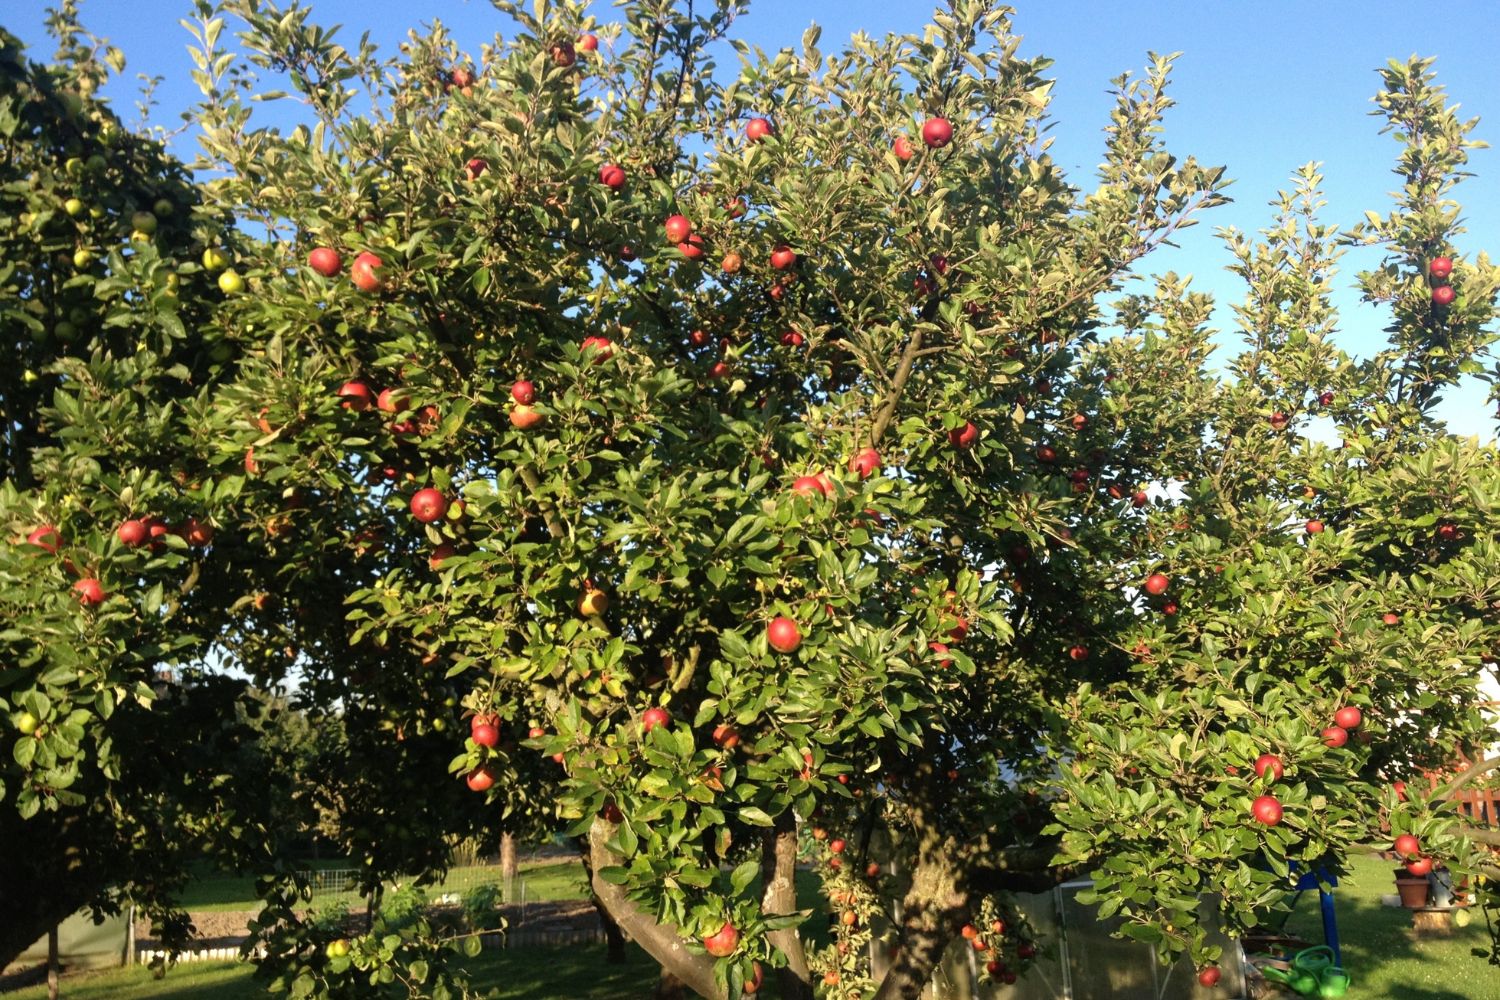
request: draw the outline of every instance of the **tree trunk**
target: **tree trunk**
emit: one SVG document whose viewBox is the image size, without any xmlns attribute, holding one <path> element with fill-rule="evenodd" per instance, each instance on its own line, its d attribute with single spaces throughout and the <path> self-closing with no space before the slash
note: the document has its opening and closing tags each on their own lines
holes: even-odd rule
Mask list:
<svg viewBox="0 0 1500 1000">
<path fill-rule="evenodd" d="M 762 912 L 766 917 L 792 914 L 798 910 L 795 877 L 798 842 L 796 818 L 788 809 L 778 817 L 774 828 L 765 835 L 762 865 L 763 892 Z M 804 948 L 796 927 L 770 932 L 767 936 L 770 943 L 787 957 L 787 966 L 778 972 L 782 1000 L 813 1000 L 813 990 Z"/>
<path fill-rule="evenodd" d="M 500 842 L 500 862 L 503 890 L 503 898 L 506 903 L 514 902 L 515 890 L 518 873 L 517 846 L 515 836 L 507 832 L 502 834 Z"/>
<path fill-rule="evenodd" d="M 591 882 L 594 892 L 617 923 L 674 978 L 706 1000 L 726 1000 L 714 977 L 714 959 L 687 950 L 684 937 L 676 925 L 661 923 L 630 900 L 623 889 L 600 878 L 599 871 L 618 863 L 619 859 L 605 846 L 616 826 L 601 818 L 596 818 L 589 832 Z"/>
<path fill-rule="evenodd" d="M 957 884 L 958 871 L 944 856 L 929 856 L 921 860 L 913 871 L 911 888 L 904 899 L 901 941 L 895 961 L 871 1000 L 918 1000 L 930 982 L 946 948 L 968 913 L 968 896 Z"/>
<path fill-rule="evenodd" d="M 58 926 L 54 925 L 48 932 L 47 982 L 49 1000 L 58 1000 L 59 992 L 59 937 Z"/>
</svg>

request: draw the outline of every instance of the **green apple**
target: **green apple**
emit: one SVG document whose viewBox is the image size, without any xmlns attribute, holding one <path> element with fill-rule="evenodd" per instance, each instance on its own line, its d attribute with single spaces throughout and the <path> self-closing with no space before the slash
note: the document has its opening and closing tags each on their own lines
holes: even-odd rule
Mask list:
<svg viewBox="0 0 1500 1000">
<path fill-rule="evenodd" d="M 65 212 L 71 217 L 79 217 L 85 212 L 87 207 L 81 199 L 74 197 L 65 200 L 63 206 Z"/>
<path fill-rule="evenodd" d="M 241 293 L 245 287 L 244 278 L 237 272 L 231 269 L 223 271 L 218 277 L 218 286 L 225 295 L 235 295 Z"/>
<path fill-rule="evenodd" d="M 156 232 L 158 223 L 157 216 L 151 212 L 143 211 L 138 211 L 131 214 L 131 225 L 133 230 L 150 236 Z"/>
<path fill-rule="evenodd" d="M 96 174 L 103 173 L 107 168 L 107 161 L 102 154 L 95 153 L 88 158 L 85 165 L 88 172 Z"/>
<path fill-rule="evenodd" d="M 39 724 L 39 720 L 34 715 L 26 711 L 22 711 L 14 720 L 16 728 L 24 735 L 32 735 L 36 730 Z"/>
<path fill-rule="evenodd" d="M 171 217 L 175 211 L 175 206 L 173 202 L 166 198 L 159 198 L 153 204 L 152 211 L 157 218 L 164 219 Z"/>
<path fill-rule="evenodd" d="M 66 173 L 70 176 L 77 177 L 83 174 L 85 167 L 84 160 L 76 156 L 67 158 L 64 165 Z"/>
<path fill-rule="evenodd" d="M 70 343 L 76 340 L 78 335 L 78 328 L 71 322 L 64 320 L 56 323 L 53 331 L 57 338 L 65 343 Z"/>
<path fill-rule="evenodd" d="M 221 271 L 229 266 L 230 260 L 224 252 L 216 248 L 211 247 L 204 250 L 202 257 L 203 268 L 211 272 Z"/>
<path fill-rule="evenodd" d="M 73 264 L 76 269 L 81 271 L 86 270 L 95 262 L 96 258 L 92 250 L 84 247 L 77 248 L 73 255 Z"/>
</svg>

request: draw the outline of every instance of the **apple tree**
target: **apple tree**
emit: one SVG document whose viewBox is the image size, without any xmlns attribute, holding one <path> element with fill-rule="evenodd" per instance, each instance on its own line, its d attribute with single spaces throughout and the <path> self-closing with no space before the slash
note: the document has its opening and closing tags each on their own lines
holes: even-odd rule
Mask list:
<svg viewBox="0 0 1500 1000">
<path fill-rule="evenodd" d="M 1021 57 L 1008 10 L 986 0 L 952 0 L 921 34 L 855 40 L 828 56 L 811 29 L 799 49 L 765 54 L 732 39 L 743 1 L 628 0 L 617 23 L 597 24 L 583 2 L 495 3 L 512 30 L 471 58 L 438 25 L 386 59 L 365 43 L 346 49 L 301 6 L 200 2 L 195 30 L 206 197 L 258 235 L 236 237 L 236 271 L 247 283 L 207 317 L 200 336 L 232 347 L 235 372 L 189 420 L 202 482 L 244 551 L 237 570 L 278 596 L 272 621 L 227 628 L 226 649 L 269 677 L 298 667 L 306 697 L 367 721 L 343 779 L 430 800 L 464 787 L 497 826 L 554 816 L 588 841 L 594 890 L 607 912 L 675 978 L 703 997 L 736 997 L 775 975 L 784 997 L 917 997 L 955 940 L 984 954 L 989 976 L 1006 981 L 1049 946 L 1017 922 L 1010 895 L 1090 873 L 1102 913 L 1124 916 L 1124 933 L 1211 972 L 1219 957 L 1195 917 L 1201 894 L 1217 894 L 1231 929 L 1249 926 L 1281 895 L 1290 866 L 1331 865 L 1378 840 L 1381 821 L 1418 836 L 1422 854 L 1461 862 L 1468 849 L 1437 795 L 1399 795 L 1389 784 L 1481 739 L 1474 683 L 1497 644 L 1494 450 L 1449 437 L 1431 414 L 1443 392 L 1480 367 L 1492 338 L 1496 269 L 1460 253 L 1452 190 L 1474 142 L 1421 61 L 1390 66 L 1378 108 L 1401 141 L 1399 202 L 1350 231 L 1319 222 L 1316 170 L 1304 169 L 1260 239 L 1225 234 L 1249 292 L 1239 311 L 1245 347 L 1225 375 L 1211 367 L 1210 301 L 1170 272 L 1135 290 L 1145 256 L 1224 199 L 1224 172 L 1165 148 L 1169 57 L 1117 82 L 1099 174 L 1081 188 L 1047 154 L 1048 61 Z M 296 886 L 281 880 L 260 928 L 274 984 L 297 994 L 462 992 L 431 940 L 375 934 L 333 951 L 296 914 Z M 1341 351 L 1328 294 L 1345 245 L 1384 249 L 1360 286 L 1390 317 L 1390 348 L 1362 362 Z M 793 876 L 800 856 L 817 859 L 836 928 L 827 948 L 809 947 Z M 425 855 L 394 821 L 371 840 L 367 889 L 395 862 L 378 850 L 389 836 L 406 862 Z M 300 101 L 301 125 L 258 123 L 253 98 Z M 416 740 L 446 740 L 445 769 L 396 749 Z"/>
</svg>

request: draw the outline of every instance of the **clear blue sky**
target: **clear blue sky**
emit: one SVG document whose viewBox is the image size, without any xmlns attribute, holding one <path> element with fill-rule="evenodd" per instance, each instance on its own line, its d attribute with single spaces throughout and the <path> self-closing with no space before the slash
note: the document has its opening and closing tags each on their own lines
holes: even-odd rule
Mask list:
<svg viewBox="0 0 1500 1000">
<path fill-rule="evenodd" d="M 1324 221 L 1350 224 L 1367 209 L 1386 210 L 1396 143 L 1378 134 L 1369 99 L 1379 87 L 1376 68 L 1412 54 L 1436 57 L 1438 76 L 1467 117 L 1481 116 L 1479 138 L 1500 144 L 1500 2 L 1413 3 L 1390 0 L 1195 0 L 1021 0 L 1016 18 L 1024 55 L 1046 54 L 1055 60 L 1054 154 L 1078 184 L 1086 185 L 1101 152 L 1110 78 L 1144 64 L 1146 51 L 1182 52 L 1174 77 L 1177 106 L 1168 118 L 1167 140 L 1171 150 L 1228 167 L 1235 203 L 1211 214 L 1183 239 L 1183 249 L 1152 259 L 1151 268 L 1189 273 L 1224 305 L 1242 292 L 1222 269 L 1229 259 L 1211 233 L 1219 224 L 1253 231 L 1269 221 L 1266 205 L 1296 166 L 1313 159 L 1324 163 L 1328 201 Z M 188 0 L 91 0 L 84 4 L 84 22 L 127 52 L 127 73 L 108 90 L 125 119 L 131 120 L 135 73 L 162 74 L 156 123 L 170 126 L 195 97 L 180 19 L 188 11 Z M 751 13 L 737 25 L 737 34 L 768 49 L 797 44 L 803 30 L 814 20 L 823 26 L 822 49 L 829 51 L 854 32 L 919 31 L 931 9 L 923 0 L 752 0 Z M 471 52 L 505 25 L 489 3 L 478 0 L 429 0 L 417 5 L 383 0 L 311 0 L 319 21 L 347 26 L 349 44 L 365 29 L 388 52 L 419 19 L 441 19 Z M 1500 151 L 1480 150 L 1470 164 L 1476 176 L 1458 188 L 1470 232 L 1459 243 L 1465 253 L 1500 252 Z M 1346 348 L 1363 355 L 1380 346 L 1385 317 L 1347 293 L 1339 296 Z M 1455 430 L 1493 437 L 1495 425 L 1477 387 L 1450 400 L 1443 413 Z M 37 0 L 11 0 L 0 21 L 43 55 L 50 55 Z M 1217 325 L 1228 330 L 1233 320 L 1225 308 Z M 608 20 L 613 8 L 599 3 L 599 17 Z"/>
</svg>

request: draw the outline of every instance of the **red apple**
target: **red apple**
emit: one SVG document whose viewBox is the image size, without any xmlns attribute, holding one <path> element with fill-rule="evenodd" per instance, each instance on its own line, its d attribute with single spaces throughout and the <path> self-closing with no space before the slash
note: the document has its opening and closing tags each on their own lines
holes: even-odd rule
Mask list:
<svg viewBox="0 0 1500 1000">
<path fill-rule="evenodd" d="M 1279 410 L 1273 412 L 1268 419 L 1273 429 L 1279 430 L 1283 429 L 1288 425 L 1289 419 L 1284 412 Z"/>
<path fill-rule="evenodd" d="M 331 278 L 336 276 L 342 272 L 342 261 L 340 255 L 333 249 L 326 247 L 317 247 L 310 252 L 308 259 L 308 266 L 322 277 Z"/>
<path fill-rule="evenodd" d="M 432 487 L 427 487 L 415 492 L 410 501 L 410 509 L 414 517 L 422 523 L 431 523 L 442 517 L 448 509 L 448 502 L 442 492 Z"/>
<path fill-rule="evenodd" d="M 1339 726 L 1331 726 L 1321 730 L 1320 736 L 1325 746 L 1332 748 L 1342 747 L 1348 743 L 1348 731 Z"/>
<path fill-rule="evenodd" d="M 1396 795 L 1399 801 L 1407 801 L 1407 786 L 1405 781 L 1397 780 L 1392 784 L 1392 788 Z"/>
<path fill-rule="evenodd" d="M 1321 405 L 1326 407 L 1332 405 L 1335 400 L 1335 394 L 1331 391 L 1325 391 L 1319 394 L 1318 400 Z"/>
<path fill-rule="evenodd" d="M 466 67 L 458 67 L 451 71 L 449 78 L 452 85 L 459 88 L 466 88 L 472 86 L 476 78 L 472 70 Z"/>
<path fill-rule="evenodd" d="M 549 51 L 555 66 L 562 68 L 572 67 L 576 61 L 576 52 L 574 46 L 571 42 L 563 41 L 552 44 Z"/>
<path fill-rule="evenodd" d="M 842 839 L 836 838 L 829 841 L 829 849 L 832 854 L 842 854 L 846 847 L 846 842 Z"/>
<path fill-rule="evenodd" d="M 614 345 L 609 338 L 601 336 L 589 336 L 582 341 L 581 351 L 586 357 L 592 353 L 592 363 L 597 364 L 604 362 L 614 355 Z"/>
<path fill-rule="evenodd" d="M 794 492 L 804 496 L 810 496 L 815 492 L 820 493 L 827 498 L 833 495 L 833 485 L 827 474 L 821 472 L 814 475 L 806 475 L 798 477 L 794 482 L 792 488 Z"/>
<path fill-rule="evenodd" d="M 368 384 L 362 380 L 352 380 L 345 383 L 338 389 L 337 394 L 341 400 L 340 406 L 360 413 L 368 409 L 375 403 L 375 393 Z"/>
<path fill-rule="evenodd" d="M 1069 649 L 1069 657 L 1075 661 L 1082 661 L 1088 659 L 1089 655 L 1089 650 L 1086 645 L 1076 644 Z"/>
<path fill-rule="evenodd" d="M 147 526 L 141 519 L 127 519 L 117 529 L 116 535 L 120 542 L 128 546 L 134 547 L 142 545 L 148 541 L 149 533 Z"/>
<path fill-rule="evenodd" d="M 1198 976 L 1198 981 L 1202 986 L 1210 988 L 1215 986 L 1220 982 L 1221 976 L 1221 970 L 1216 966 L 1207 966 L 1199 971 Z"/>
<path fill-rule="evenodd" d="M 915 151 L 907 137 L 903 135 L 898 137 L 894 140 L 892 148 L 894 153 L 901 161 L 906 162 L 912 159 L 915 154 Z"/>
<path fill-rule="evenodd" d="M 528 731 L 528 738 L 535 740 L 544 737 L 546 734 L 543 728 L 536 726 L 531 726 Z"/>
<path fill-rule="evenodd" d="M 1432 277 L 1440 280 L 1448 277 L 1452 273 L 1453 265 L 1452 259 L 1446 256 L 1441 256 L 1433 259 L 1429 265 L 1429 273 Z"/>
<path fill-rule="evenodd" d="M 850 461 L 849 465 L 850 471 L 857 473 L 861 479 L 868 478 L 881 468 L 881 458 L 879 453 L 875 448 L 867 447 L 859 451 Z"/>
<path fill-rule="evenodd" d="M 706 951 L 711 955 L 717 958 L 722 958 L 730 955 L 737 949 L 739 941 L 739 932 L 732 923 L 726 921 L 716 933 L 703 936 L 703 943 Z"/>
<path fill-rule="evenodd" d="M 770 122 L 766 119 L 761 117 L 751 118 L 746 127 L 746 135 L 748 140 L 756 142 L 773 134 L 773 129 Z"/>
<path fill-rule="evenodd" d="M 798 259 L 797 254 L 786 245 L 778 245 L 773 251 L 770 257 L 770 261 L 773 268 L 779 270 L 787 270 L 796 265 Z"/>
<path fill-rule="evenodd" d="M 950 444 L 961 449 L 968 449 L 976 442 L 979 436 L 979 431 L 975 424 L 967 421 L 963 427 L 950 430 L 949 435 Z"/>
<path fill-rule="evenodd" d="M 946 118 L 936 117 L 925 121 L 920 131 L 924 142 L 929 148 L 936 149 L 944 147 L 952 140 L 953 130 L 951 124 Z"/>
<path fill-rule="evenodd" d="M 1148 503 L 1148 496 L 1146 492 L 1138 490 L 1132 494 L 1131 498 L 1132 506 L 1137 509 L 1143 508 Z"/>
<path fill-rule="evenodd" d="M 429 568 L 435 571 L 440 570 L 445 561 L 456 554 L 456 547 L 451 543 L 446 542 L 436 546 L 429 557 Z"/>
<path fill-rule="evenodd" d="M 1279 824 L 1283 815 L 1283 810 L 1279 800 L 1270 795 L 1263 795 L 1256 798 L 1252 804 L 1252 815 L 1257 822 L 1267 826 L 1275 826 Z"/>
<path fill-rule="evenodd" d="M 511 386 L 511 395 L 515 402 L 525 405 L 529 405 L 535 401 L 535 388 L 532 382 L 525 380 L 518 380 Z"/>
<path fill-rule="evenodd" d="M 802 637 L 797 623 L 790 618 L 783 616 L 777 616 L 767 626 L 767 636 L 769 645 L 776 651 L 784 654 L 792 652 L 798 648 Z"/>
<path fill-rule="evenodd" d="M 1148 594 L 1155 596 L 1159 596 L 1164 593 L 1170 585 L 1170 578 L 1164 574 L 1158 573 L 1153 573 L 1147 577 L 1144 583 L 1144 588 Z"/>
<path fill-rule="evenodd" d="M 762 967 L 758 961 L 753 964 L 753 970 L 751 979 L 743 983 L 742 988 L 743 992 L 748 995 L 756 995 L 763 984 L 763 972 Z"/>
<path fill-rule="evenodd" d="M 1438 539 L 1443 542 L 1452 542 L 1456 540 L 1461 536 L 1456 525 L 1450 522 L 1445 522 L 1438 525 L 1436 533 Z"/>
<path fill-rule="evenodd" d="M 697 234 L 692 234 L 685 240 L 677 244 L 677 250 L 686 258 L 690 260 L 700 260 L 706 252 L 703 237 Z"/>
<path fill-rule="evenodd" d="M 667 218 L 664 223 L 664 230 L 667 242 L 675 244 L 685 241 L 692 232 L 693 226 L 690 220 L 680 214 L 676 214 Z"/>
<path fill-rule="evenodd" d="M 1357 729 L 1361 725 L 1363 718 L 1362 712 L 1357 706 L 1345 706 L 1340 708 L 1335 712 L 1334 721 L 1337 726 L 1347 730 Z"/>
<path fill-rule="evenodd" d="M 1321 534 L 1324 530 L 1324 523 L 1317 519 L 1309 519 L 1305 525 L 1305 529 L 1308 534 Z"/>
<path fill-rule="evenodd" d="M 624 169 L 618 165 L 611 163 L 607 163 L 600 168 L 599 175 L 600 183 L 614 191 L 618 191 L 624 188 L 627 179 Z"/>
<path fill-rule="evenodd" d="M 711 366 L 708 372 L 708 377 L 712 379 L 722 379 L 731 374 L 732 370 L 730 366 L 724 361 L 718 361 Z"/>
<path fill-rule="evenodd" d="M 615 802 L 611 801 L 606 801 L 600 811 L 599 815 L 607 821 L 617 825 L 623 822 L 624 818 L 623 813 Z"/>
<path fill-rule="evenodd" d="M 1262 778 L 1270 772 L 1272 781 L 1280 780 L 1284 773 L 1282 761 L 1278 756 L 1271 754 L 1262 754 L 1254 761 L 1254 770 L 1257 777 Z"/>
<path fill-rule="evenodd" d="M 215 531 L 211 525 L 194 517 L 190 517 L 183 523 L 180 534 L 190 546 L 199 547 L 205 547 L 212 543 Z"/>
<path fill-rule="evenodd" d="M 494 774 L 487 766 L 481 766 L 469 772 L 465 779 L 469 790 L 476 792 L 485 792 L 494 785 Z"/>
<path fill-rule="evenodd" d="M 62 536 L 55 526 L 49 524 L 39 526 L 29 533 L 26 541 L 31 545 L 54 554 L 62 544 Z"/>
<path fill-rule="evenodd" d="M 499 738 L 499 729 L 491 722 L 476 722 L 471 728 L 471 738 L 476 745 L 488 748 L 492 748 L 497 745 Z"/>
<path fill-rule="evenodd" d="M 799 347 L 805 342 L 802 333 L 795 331 L 787 331 L 782 333 L 780 340 L 781 344 L 793 347 Z"/>
<path fill-rule="evenodd" d="M 651 707 L 644 711 L 641 718 L 643 732 L 649 732 L 657 726 L 669 726 L 672 718 L 666 709 L 661 707 Z"/>
<path fill-rule="evenodd" d="M 382 282 L 376 271 L 383 266 L 383 261 L 373 253 L 367 252 L 361 252 L 355 259 L 350 268 L 351 281 L 361 292 L 372 293 L 379 290 L 382 286 Z"/>
<path fill-rule="evenodd" d="M 1415 877 L 1426 877 L 1433 869 L 1434 863 L 1432 858 L 1424 856 L 1408 861 L 1405 867 L 1409 874 Z"/>
<path fill-rule="evenodd" d="M 106 595 L 101 583 L 97 578 L 88 577 L 76 581 L 73 585 L 73 589 L 80 603 L 87 607 L 97 606 L 105 600 Z"/>
<path fill-rule="evenodd" d="M 1399 617 L 1396 613 L 1390 612 L 1385 612 L 1382 617 L 1382 621 L 1387 625 L 1394 625 L 1399 623 Z"/>
<path fill-rule="evenodd" d="M 477 180 L 488 168 L 488 162 L 482 158 L 476 157 L 468 160 L 465 165 L 465 176 L 470 181 Z"/>
<path fill-rule="evenodd" d="M 741 738 L 736 727 L 726 723 L 716 726 L 712 732 L 712 738 L 715 744 L 723 749 L 732 749 L 740 744 Z"/>
<path fill-rule="evenodd" d="M 946 668 L 952 665 L 953 660 L 949 653 L 949 647 L 944 643 L 933 641 L 928 644 L 929 651 L 938 656 L 938 666 L 941 668 Z"/>
<path fill-rule="evenodd" d="M 1058 456 L 1055 448 L 1049 445 L 1042 445 L 1038 447 L 1036 452 L 1038 460 L 1045 463 L 1052 463 L 1056 461 Z"/>
<path fill-rule="evenodd" d="M 1017 956 L 1025 961 L 1035 957 L 1036 953 L 1036 946 L 1031 942 L 1022 942 L 1017 949 Z"/>
<path fill-rule="evenodd" d="M 1410 858 L 1420 854 L 1420 843 L 1416 836 L 1409 834 L 1404 834 L 1395 838 L 1393 848 L 1396 854 L 1403 858 Z"/>
<path fill-rule="evenodd" d="M 1449 285 L 1440 285 L 1432 290 L 1431 294 L 1431 298 L 1434 303 L 1439 306 L 1446 306 L 1451 304 L 1455 300 L 1456 294 L 1455 290 Z"/>
<path fill-rule="evenodd" d="M 598 45 L 598 39 L 596 35 L 592 33 L 584 33 L 578 40 L 577 46 L 580 51 L 589 52 L 591 53 L 597 51 Z"/>
<path fill-rule="evenodd" d="M 398 387 L 389 387 L 380 391 L 376 398 L 376 405 L 378 410 L 388 413 L 397 413 L 406 408 L 407 402 L 407 396 L 405 390 Z"/>
<path fill-rule="evenodd" d="M 530 405 L 518 404 L 511 409 L 509 416 L 510 423 L 519 430 L 528 430 L 543 422 L 545 416 Z"/>
</svg>

